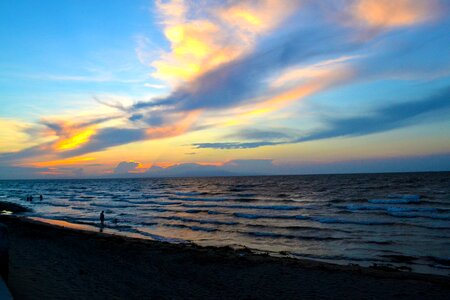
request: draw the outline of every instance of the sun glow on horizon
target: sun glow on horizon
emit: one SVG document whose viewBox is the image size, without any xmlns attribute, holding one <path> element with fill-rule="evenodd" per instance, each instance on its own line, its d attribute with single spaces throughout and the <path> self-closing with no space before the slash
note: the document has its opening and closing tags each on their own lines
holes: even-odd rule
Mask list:
<svg viewBox="0 0 450 300">
<path fill-rule="evenodd" d="M 63 1 L 19 9 L 18 3 L 5 4 L 5 12 L 16 14 L 21 27 L 10 18 L 0 18 L 1 28 L 10 28 L 10 33 L 0 33 L 0 43 L 4 45 L 0 59 L 0 147 L 0 179 L 16 172 L 20 176 L 78 177 L 128 174 L 143 176 L 151 166 L 170 167 L 193 164 L 200 169 L 230 171 L 231 164 L 240 171 L 260 166 L 277 170 L 280 162 L 316 163 L 322 161 L 335 163 L 337 158 L 344 162 L 385 157 L 395 169 L 392 155 L 414 157 L 450 153 L 449 125 L 450 65 L 448 4 L 443 0 L 363 0 L 341 1 L 331 5 L 299 0 L 285 1 L 271 0 L 213 1 L 161 0 L 136 4 L 113 3 L 107 8 L 98 4 L 75 3 L 73 9 Z M 68 17 L 64 24 L 58 16 L 47 13 L 55 6 Z M 38 15 L 39 22 L 32 21 L 27 14 Z M 47 51 L 41 51 L 44 36 Z M 98 20 L 98 24 L 92 27 L 91 20 Z"/>
</svg>

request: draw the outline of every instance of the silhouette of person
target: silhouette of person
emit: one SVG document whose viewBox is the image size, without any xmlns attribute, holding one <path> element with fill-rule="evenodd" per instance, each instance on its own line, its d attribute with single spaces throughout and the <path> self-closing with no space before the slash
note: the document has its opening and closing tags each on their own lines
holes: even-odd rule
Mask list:
<svg viewBox="0 0 450 300">
<path fill-rule="evenodd" d="M 102 228 L 104 225 L 105 216 L 104 215 L 104 211 L 101 211 L 100 216 L 100 220 Z"/>
<path fill-rule="evenodd" d="M 30 202 L 34 201 L 33 200 L 33 196 L 30 196 Z"/>
<path fill-rule="evenodd" d="M 40 201 L 44 200 L 43 199 L 43 195 L 41 194 L 39 198 L 40 198 Z"/>
</svg>

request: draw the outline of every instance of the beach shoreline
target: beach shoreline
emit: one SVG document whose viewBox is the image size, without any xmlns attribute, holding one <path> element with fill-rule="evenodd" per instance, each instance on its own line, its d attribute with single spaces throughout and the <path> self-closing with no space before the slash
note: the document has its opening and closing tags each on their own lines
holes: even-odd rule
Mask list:
<svg viewBox="0 0 450 300">
<path fill-rule="evenodd" d="M 328 299 L 359 298 L 417 299 L 428 297 L 443 299 L 450 293 L 449 277 L 367 268 L 356 266 L 342 266 L 310 260 L 276 257 L 228 247 L 205 247 L 192 244 L 176 244 L 53 225 L 21 216 L 1 215 L 0 222 L 8 226 L 11 241 L 10 254 L 10 274 L 8 284 L 15 299 L 102 299 L 106 298 L 119 299 L 161 298 L 165 299 L 198 298 L 221 298 L 256 299 L 291 298 L 295 297 Z"/>
</svg>

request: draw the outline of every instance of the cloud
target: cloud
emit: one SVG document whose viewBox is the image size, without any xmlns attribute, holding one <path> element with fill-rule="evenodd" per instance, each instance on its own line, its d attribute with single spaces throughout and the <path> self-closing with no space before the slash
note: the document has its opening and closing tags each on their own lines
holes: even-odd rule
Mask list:
<svg viewBox="0 0 450 300">
<path fill-rule="evenodd" d="M 272 30 L 298 8 L 300 1 L 295 0 L 286 5 L 275 0 L 248 1 L 210 2 L 193 2 L 177 0 L 170 1 L 157 1 L 156 6 L 165 37 L 170 43 L 170 50 L 161 54 L 159 58 L 150 64 L 156 69 L 152 76 L 156 78 L 166 80 L 175 85 L 181 82 L 190 81 L 202 74 L 239 57 L 253 48 L 256 40 L 260 36 Z"/>
<path fill-rule="evenodd" d="M 437 18 L 440 14 L 440 8 L 439 1 L 435 0 L 429 0 L 425 1 L 421 0 L 398 0 L 394 1 L 386 0 L 361 0 L 355 1 L 351 8 L 351 13 L 355 19 L 367 26 L 384 28 L 410 26 L 428 21 Z"/>
<path fill-rule="evenodd" d="M 227 142 L 205 143 L 195 143 L 191 145 L 195 148 L 226 149 L 245 149 L 284 144 L 289 144 L 331 138 L 350 136 L 359 136 L 383 132 L 416 124 L 421 123 L 441 115 L 445 116 L 450 108 L 450 88 L 446 88 L 432 96 L 414 101 L 398 103 L 387 106 L 380 107 L 369 113 L 363 116 L 348 117 L 344 118 L 336 117 L 328 117 L 323 119 L 323 128 L 310 133 L 305 133 L 301 136 L 294 138 L 282 140 L 263 140 L 251 142 Z"/>
<path fill-rule="evenodd" d="M 162 89 L 166 88 L 166 86 L 162 84 L 158 84 L 144 83 L 144 86 L 149 88 L 158 89 Z"/>
<path fill-rule="evenodd" d="M 0 165 L 0 180 L 9 179 L 31 179 L 54 178 L 79 178 L 83 176 L 83 169 L 78 167 L 73 168 L 65 167 L 55 168 L 57 167 L 51 167 L 47 168 L 37 167 L 12 166 L 8 165 Z"/>
<path fill-rule="evenodd" d="M 125 161 L 118 164 L 117 168 L 124 166 L 121 172 L 116 172 L 112 174 L 98 174 L 94 177 L 115 178 L 122 175 L 137 177 L 190 177 L 223 176 L 279 175 L 316 174 L 384 172 L 450 171 L 450 153 L 441 153 L 428 155 L 401 157 L 383 157 L 359 160 L 319 162 L 294 162 L 282 164 L 276 164 L 270 159 L 242 160 L 232 160 L 216 166 L 188 163 L 184 163 L 164 168 L 155 166 L 144 172 L 139 170 L 136 162 Z M 82 168 L 43 168 L 0 166 L 0 179 L 33 179 L 56 178 L 84 178 L 93 176 L 84 173 Z"/>
<path fill-rule="evenodd" d="M 233 107 L 260 95 L 267 88 L 265 80 L 272 74 L 294 65 L 307 62 L 325 55 L 338 55 L 346 51 L 351 51 L 362 45 L 356 42 L 342 43 L 343 33 L 333 32 L 340 29 L 333 29 L 327 32 L 301 29 L 294 33 L 271 40 L 268 44 L 262 45 L 259 49 L 240 58 L 209 71 L 189 83 L 174 90 L 169 96 L 149 101 L 141 101 L 131 106 L 128 110 L 133 111 L 151 108 L 180 111 L 203 109 L 215 110 L 223 108 Z"/>
<path fill-rule="evenodd" d="M 332 88 L 365 80 L 384 78 L 398 78 L 399 70 L 404 74 L 415 73 L 427 74 L 436 70 L 441 71 L 442 60 L 421 59 L 414 56 L 404 59 L 411 52 L 423 50 L 419 44 L 432 44 L 416 35 L 427 36 L 426 31 L 395 32 L 401 36 L 402 47 L 390 44 L 389 35 L 363 40 L 354 37 L 361 31 L 370 31 L 374 28 L 392 29 L 419 24 L 436 19 L 437 1 L 431 1 L 429 7 L 412 0 L 386 1 L 338 1 L 344 10 L 351 10 L 351 19 L 357 28 L 333 24 L 321 17 L 312 23 L 300 22 L 311 8 L 321 6 L 313 1 L 298 1 L 286 3 L 273 0 L 215 2 L 206 8 L 205 2 L 175 1 L 157 1 L 160 22 L 170 46 L 153 64 L 156 77 L 176 81 L 170 94 L 137 102 L 128 106 L 117 102 L 96 101 L 117 110 L 114 114 L 66 119 L 44 118 L 36 127 L 45 140 L 37 146 L 27 144 L 18 151 L 0 154 L 0 161 L 13 161 L 37 159 L 46 162 L 53 162 L 134 142 L 178 136 L 190 131 L 221 126 L 230 120 L 234 122 L 251 121 L 285 107 L 296 101 Z M 424 112 L 435 112 L 439 109 L 412 102 L 399 107 L 393 106 L 377 108 L 363 117 L 322 117 L 323 127 L 312 133 L 294 134 L 278 130 L 242 131 L 233 136 L 226 136 L 227 141 L 194 143 L 194 148 L 244 149 L 344 136 L 353 136 L 380 132 L 409 125 Z M 401 113 L 417 105 L 424 111 Z M 284 28 L 275 34 L 274 30 L 282 24 Z M 446 107 L 443 101 L 436 106 Z M 67 80 L 81 80 L 68 76 Z M 143 38 L 140 43 L 150 43 Z M 312 15 L 317 17 L 321 12 Z"/>
<path fill-rule="evenodd" d="M 0 153 L 5 152 L 17 151 L 25 147 L 29 146 L 30 142 L 28 131 L 32 128 L 32 124 L 27 123 L 22 121 L 15 120 L 7 118 L 0 118 L 0 128 L 2 128 L 0 132 Z"/>
<path fill-rule="evenodd" d="M 193 143 L 192 146 L 198 149 L 247 149 L 256 148 L 264 146 L 270 146 L 277 145 L 285 143 L 293 143 L 291 142 L 273 142 L 261 141 L 259 142 L 215 142 L 197 143 Z"/>
<path fill-rule="evenodd" d="M 444 115 L 450 107 L 450 88 L 447 88 L 432 96 L 415 101 L 398 103 L 379 108 L 365 116 L 361 116 L 346 118 L 329 118 L 325 120 L 325 129 L 319 131 L 298 139 L 298 142 L 305 141 L 346 136 L 358 136 L 387 131 L 426 121 L 428 113 L 436 112 Z M 436 118 L 435 114 L 431 117 Z"/>
<path fill-rule="evenodd" d="M 117 174 L 123 174 L 132 173 L 133 171 L 137 171 L 137 168 L 141 165 L 139 162 L 129 161 L 123 161 L 119 163 L 114 170 L 114 173 Z"/>
<path fill-rule="evenodd" d="M 226 162 L 221 165 L 208 165 L 193 163 L 183 163 L 164 168 L 156 166 L 154 166 L 146 171 L 142 176 L 159 177 L 194 177 L 217 176 L 249 175 L 264 175 L 276 171 L 273 164 L 272 160 L 268 159 L 250 159 L 248 160 L 234 160 Z"/>
<path fill-rule="evenodd" d="M 244 129 L 234 134 L 230 134 L 224 137 L 225 138 L 235 138 L 243 140 L 274 140 L 290 138 L 292 136 L 291 135 L 279 131 L 271 130 L 249 129 Z"/>
<path fill-rule="evenodd" d="M 88 153 L 100 151 L 111 147 L 130 143 L 138 141 L 145 140 L 147 137 L 144 129 L 112 128 L 105 128 L 98 131 L 93 135 L 90 138 L 89 142 L 85 143 L 80 147 L 76 149 L 64 152 L 63 156 L 66 157 L 77 156 Z"/>
</svg>

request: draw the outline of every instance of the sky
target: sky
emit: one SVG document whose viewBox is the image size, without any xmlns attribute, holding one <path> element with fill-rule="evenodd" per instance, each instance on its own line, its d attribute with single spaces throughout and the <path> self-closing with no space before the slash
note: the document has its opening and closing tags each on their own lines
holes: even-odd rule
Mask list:
<svg viewBox="0 0 450 300">
<path fill-rule="evenodd" d="M 450 2 L 445 0 L 325 0 L 191 1 L 183 0 L 161 1 L 136 0 L 86 1 L 64 0 L 33 1 L 19 0 L 0 2 L 0 179 L 113 177 L 118 176 L 187 176 L 435 171 L 450 171 Z"/>
</svg>

